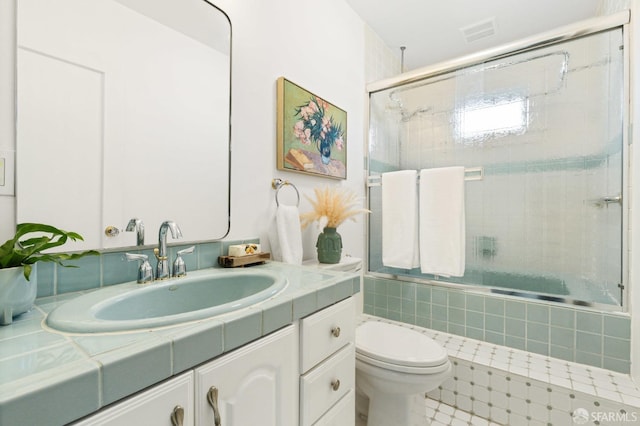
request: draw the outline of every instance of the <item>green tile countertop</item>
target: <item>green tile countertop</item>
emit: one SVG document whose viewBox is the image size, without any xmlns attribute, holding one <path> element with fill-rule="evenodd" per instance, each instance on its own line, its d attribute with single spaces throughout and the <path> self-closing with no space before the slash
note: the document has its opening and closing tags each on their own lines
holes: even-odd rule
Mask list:
<svg viewBox="0 0 640 426">
<path fill-rule="evenodd" d="M 89 414 L 105 406 L 170 377 L 270 333 L 301 318 L 361 291 L 359 274 L 326 271 L 310 267 L 288 265 L 276 262 L 253 267 L 286 275 L 289 283 L 286 289 L 272 298 L 242 310 L 176 326 L 126 332 L 91 334 L 74 334 L 58 332 L 50 329 L 44 324 L 47 314 L 61 304 L 84 293 L 80 292 L 37 299 L 35 309 L 16 318 L 11 325 L 0 327 L 0 425 L 62 425 Z"/>
</svg>

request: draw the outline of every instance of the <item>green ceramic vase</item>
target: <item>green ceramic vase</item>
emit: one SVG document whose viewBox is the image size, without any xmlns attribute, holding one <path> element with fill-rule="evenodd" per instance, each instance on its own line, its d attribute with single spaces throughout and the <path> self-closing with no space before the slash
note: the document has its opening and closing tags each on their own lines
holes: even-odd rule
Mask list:
<svg viewBox="0 0 640 426">
<path fill-rule="evenodd" d="M 341 237 L 334 227 L 325 227 L 322 233 L 319 234 L 316 245 L 318 260 L 320 263 L 333 264 L 339 263 L 340 259 L 341 259 L 342 243 Z"/>
</svg>

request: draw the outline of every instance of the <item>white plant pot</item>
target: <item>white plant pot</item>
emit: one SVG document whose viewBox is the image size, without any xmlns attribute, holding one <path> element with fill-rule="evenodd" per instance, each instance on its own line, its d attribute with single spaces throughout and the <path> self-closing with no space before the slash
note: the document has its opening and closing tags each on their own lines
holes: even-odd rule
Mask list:
<svg viewBox="0 0 640 426">
<path fill-rule="evenodd" d="M 37 269 L 34 263 L 29 282 L 24 277 L 23 267 L 19 267 L 0 269 L 0 325 L 7 325 L 11 324 L 14 317 L 31 309 L 35 300 L 37 293 Z"/>
</svg>

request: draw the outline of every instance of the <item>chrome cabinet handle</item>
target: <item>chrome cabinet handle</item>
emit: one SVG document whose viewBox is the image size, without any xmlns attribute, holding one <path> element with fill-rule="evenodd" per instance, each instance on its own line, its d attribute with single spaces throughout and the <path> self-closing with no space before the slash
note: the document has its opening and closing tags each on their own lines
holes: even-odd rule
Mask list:
<svg viewBox="0 0 640 426">
<path fill-rule="evenodd" d="M 218 402 L 218 390 L 216 386 L 211 386 L 207 394 L 207 400 L 210 406 L 212 407 L 214 416 L 214 426 L 221 426 L 221 418 L 219 413 Z"/>
<path fill-rule="evenodd" d="M 341 332 L 340 327 L 335 327 L 331 330 L 331 334 L 335 337 L 339 337 Z"/>
<path fill-rule="evenodd" d="M 184 408 L 179 405 L 175 406 L 174 408 L 170 418 L 171 420 L 172 426 L 183 426 L 184 418 Z"/>
<path fill-rule="evenodd" d="M 333 390 L 334 391 L 338 391 L 340 387 L 340 380 L 336 379 L 331 382 L 331 387 Z"/>
</svg>

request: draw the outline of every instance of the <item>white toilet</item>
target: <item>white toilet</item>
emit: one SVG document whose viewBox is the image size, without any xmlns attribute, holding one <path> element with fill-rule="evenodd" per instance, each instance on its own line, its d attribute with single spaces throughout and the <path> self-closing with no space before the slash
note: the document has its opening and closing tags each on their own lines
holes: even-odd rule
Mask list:
<svg viewBox="0 0 640 426">
<path fill-rule="evenodd" d="M 356 404 L 359 419 L 367 416 L 367 426 L 411 426 L 428 424 L 424 400 L 425 394 L 442 384 L 451 373 L 452 368 L 446 350 L 431 338 L 414 330 L 388 323 L 372 321 L 367 321 L 356 328 L 356 385 L 359 395 Z M 359 412 L 367 409 L 362 393 L 369 400 L 367 413 Z"/>
</svg>

